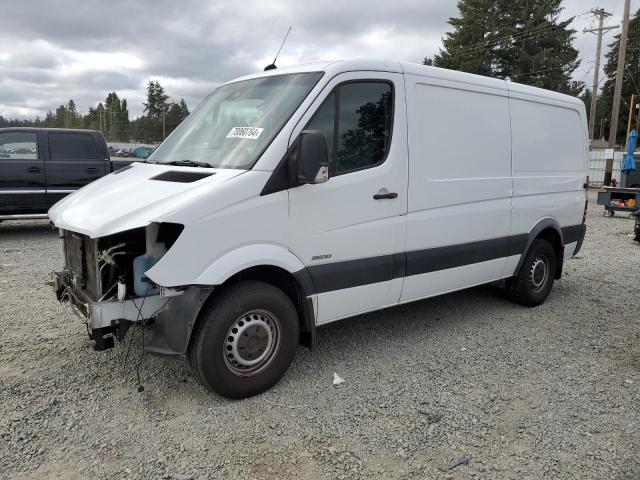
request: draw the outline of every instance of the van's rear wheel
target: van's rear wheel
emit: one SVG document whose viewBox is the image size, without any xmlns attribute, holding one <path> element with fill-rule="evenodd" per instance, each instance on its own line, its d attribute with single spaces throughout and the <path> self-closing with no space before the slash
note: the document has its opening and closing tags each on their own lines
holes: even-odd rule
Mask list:
<svg viewBox="0 0 640 480">
<path fill-rule="evenodd" d="M 296 308 L 287 295 L 279 289 L 267 283 L 256 281 L 246 281 L 226 287 L 205 310 L 194 331 L 188 354 L 189 362 L 197 375 L 209 389 L 227 398 L 244 398 L 261 393 L 274 385 L 286 371 L 295 356 L 299 338 L 299 323 Z"/>
<path fill-rule="evenodd" d="M 553 247 L 548 241 L 541 239 L 537 239 L 533 243 L 526 255 L 520 270 L 517 275 L 506 280 L 505 287 L 507 296 L 512 300 L 525 306 L 531 307 L 539 305 L 545 301 L 551 290 L 554 282 L 556 267 L 556 253 Z"/>
</svg>

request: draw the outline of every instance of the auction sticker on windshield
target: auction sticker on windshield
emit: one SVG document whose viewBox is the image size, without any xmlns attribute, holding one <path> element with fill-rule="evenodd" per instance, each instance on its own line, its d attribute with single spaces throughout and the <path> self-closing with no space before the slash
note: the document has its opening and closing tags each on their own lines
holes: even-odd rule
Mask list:
<svg viewBox="0 0 640 480">
<path fill-rule="evenodd" d="M 232 138 L 251 139 L 255 140 L 258 139 L 264 129 L 255 127 L 233 127 L 227 135 L 226 138 Z"/>
</svg>

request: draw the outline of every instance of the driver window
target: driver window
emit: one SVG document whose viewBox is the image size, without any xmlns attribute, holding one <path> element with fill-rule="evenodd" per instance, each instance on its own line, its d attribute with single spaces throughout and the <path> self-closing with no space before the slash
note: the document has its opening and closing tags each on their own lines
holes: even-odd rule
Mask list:
<svg viewBox="0 0 640 480">
<path fill-rule="evenodd" d="M 393 114 L 393 92 L 391 83 L 384 81 L 359 81 L 345 83 L 335 88 L 311 119 L 305 129 L 323 131 L 326 139 L 332 175 L 338 175 L 376 166 L 384 161 L 390 146 Z"/>
</svg>

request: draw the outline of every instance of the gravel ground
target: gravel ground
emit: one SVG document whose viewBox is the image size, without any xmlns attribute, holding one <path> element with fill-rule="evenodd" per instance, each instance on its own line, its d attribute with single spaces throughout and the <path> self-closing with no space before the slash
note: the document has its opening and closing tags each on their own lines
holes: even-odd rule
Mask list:
<svg viewBox="0 0 640 480">
<path fill-rule="evenodd" d="M 209 393 L 192 379 L 183 360 L 147 356 L 140 370 L 145 391 L 138 393 L 134 369 L 142 351 L 136 340 L 126 364 L 126 342 L 107 352 L 93 352 L 81 323 L 66 306 L 58 305 L 46 284 L 48 273 L 62 264 L 57 238 L 44 222 L 4 222 L 0 230 L 0 477 L 21 479 L 142 478 L 205 479 L 337 478 L 640 479 L 640 310 L 637 297 L 640 280 L 640 245 L 631 240 L 632 222 L 627 217 L 604 218 L 592 198 L 586 242 L 578 258 L 567 262 L 564 276 L 543 306 L 531 310 L 505 301 L 498 287 L 486 286 L 359 317 L 322 328 L 316 351 L 301 348 L 293 365 L 277 387 L 259 397 L 231 402 Z M 346 380 L 337 388 L 332 385 L 334 371 Z"/>
</svg>

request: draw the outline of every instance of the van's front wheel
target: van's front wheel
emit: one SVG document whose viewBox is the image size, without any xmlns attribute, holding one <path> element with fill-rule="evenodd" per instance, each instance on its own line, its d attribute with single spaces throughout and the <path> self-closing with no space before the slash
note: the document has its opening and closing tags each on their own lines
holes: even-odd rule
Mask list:
<svg viewBox="0 0 640 480">
<path fill-rule="evenodd" d="M 556 267 L 556 254 L 552 245 L 547 241 L 543 239 L 535 240 L 526 254 L 520 270 L 517 275 L 506 280 L 505 285 L 506 294 L 509 299 L 525 306 L 531 307 L 539 305 L 545 301 L 551 290 L 554 282 Z"/>
<path fill-rule="evenodd" d="M 273 386 L 285 372 L 294 358 L 299 338 L 299 323 L 296 309 L 289 297 L 279 289 L 267 283 L 256 281 L 245 281 L 226 287 L 204 311 L 194 332 L 188 353 L 190 363 L 195 372 L 209 389 L 227 398 L 244 398 L 261 393 Z"/>
</svg>

